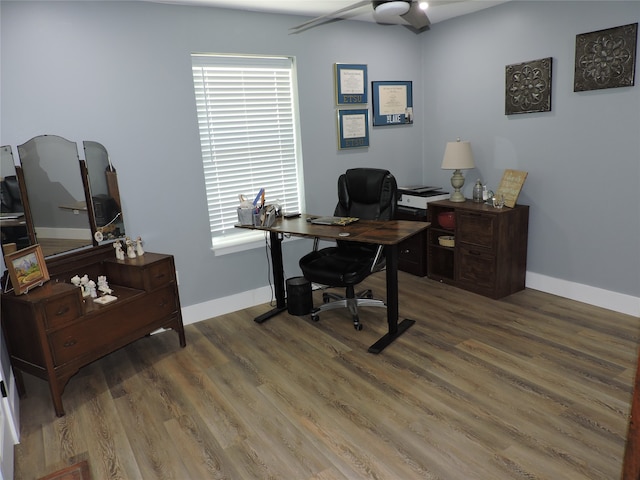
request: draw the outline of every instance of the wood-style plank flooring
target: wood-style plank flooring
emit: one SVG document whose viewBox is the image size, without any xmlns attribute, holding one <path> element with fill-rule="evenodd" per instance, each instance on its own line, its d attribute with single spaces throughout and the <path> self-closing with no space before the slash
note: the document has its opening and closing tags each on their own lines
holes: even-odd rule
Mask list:
<svg viewBox="0 0 640 480">
<path fill-rule="evenodd" d="M 347 311 L 335 310 L 323 314 L 318 322 L 284 313 L 259 326 L 252 319 L 269 307 L 263 305 L 186 326 L 187 348 L 179 348 L 177 334 L 169 330 L 141 340 L 86 367 L 70 380 L 63 395 L 66 417 L 55 417 L 46 382 L 24 375 L 28 394 L 21 402 L 22 438 L 15 451 L 16 480 L 32 480 L 79 460 L 88 460 L 94 480 L 113 479 L 285 479 L 289 480 L 372 479 L 512 480 L 517 479 L 620 479 L 640 331 L 640 319 L 530 290 L 496 301 L 400 272 L 400 314 L 418 322 L 379 356 L 366 351 L 387 329 L 384 309 L 362 308 L 363 331 L 355 331 Z M 384 299 L 384 275 L 371 276 L 366 284 Z"/>
</svg>

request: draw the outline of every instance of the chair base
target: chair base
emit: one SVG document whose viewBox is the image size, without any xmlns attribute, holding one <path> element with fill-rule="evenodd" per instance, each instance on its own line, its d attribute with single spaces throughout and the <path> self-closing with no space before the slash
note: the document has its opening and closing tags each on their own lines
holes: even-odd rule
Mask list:
<svg viewBox="0 0 640 480">
<path fill-rule="evenodd" d="M 311 313 L 311 317 L 313 321 L 319 321 L 319 312 L 342 308 L 348 308 L 352 315 L 354 328 L 361 331 L 363 327 L 359 320 L 358 307 L 362 307 L 366 306 L 387 308 L 385 302 L 381 300 L 374 299 L 371 290 L 365 290 L 349 297 L 349 287 L 347 290 L 347 297 L 342 296 L 334 293 L 328 292 L 323 292 L 323 305 L 313 309 Z"/>
</svg>

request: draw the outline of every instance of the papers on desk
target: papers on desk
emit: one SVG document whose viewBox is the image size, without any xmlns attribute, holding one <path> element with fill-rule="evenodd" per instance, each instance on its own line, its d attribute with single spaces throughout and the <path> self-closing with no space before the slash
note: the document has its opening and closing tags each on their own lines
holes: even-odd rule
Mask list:
<svg viewBox="0 0 640 480">
<path fill-rule="evenodd" d="M 318 225 L 323 225 L 344 226 L 355 222 L 359 220 L 358 218 L 354 217 L 345 217 L 327 216 L 322 217 L 311 218 L 310 223 Z"/>
</svg>

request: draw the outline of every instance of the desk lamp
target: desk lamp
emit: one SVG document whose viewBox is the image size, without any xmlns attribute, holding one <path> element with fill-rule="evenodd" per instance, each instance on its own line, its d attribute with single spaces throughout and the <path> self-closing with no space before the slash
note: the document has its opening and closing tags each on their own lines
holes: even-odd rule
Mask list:
<svg viewBox="0 0 640 480">
<path fill-rule="evenodd" d="M 464 184 L 465 179 L 461 171 L 463 169 L 470 169 L 475 168 L 474 161 L 469 141 L 461 142 L 459 137 L 456 142 L 447 142 L 441 169 L 454 170 L 451 180 L 451 184 L 454 190 L 450 197 L 450 201 L 455 202 L 465 202 L 465 197 L 460 191 Z"/>
</svg>

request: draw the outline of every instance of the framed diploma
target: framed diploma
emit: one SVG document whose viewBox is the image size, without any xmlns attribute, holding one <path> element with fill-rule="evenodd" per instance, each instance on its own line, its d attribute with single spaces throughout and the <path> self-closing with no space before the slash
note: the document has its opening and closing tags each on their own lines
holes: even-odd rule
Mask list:
<svg viewBox="0 0 640 480">
<path fill-rule="evenodd" d="M 373 126 L 402 125 L 413 124 L 412 81 L 372 81 L 372 88 L 373 114 Z"/>
<path fill-rule="evenodd" d="M 336 105 L 367 104 L 368 100 L 367 83 L 367 65 L 343 64 L 336 63 L 334 70 L 335 81 L 336 101 Z"/>
<path fill-rule="evenodd" d="M 369 146 L 369 131 L 368 127 L 369 121 L 368 109 L 350 109 L 346 110 L 338 110 L 338 143 L 339 149 L 360 148 Z"/>
</svg>

